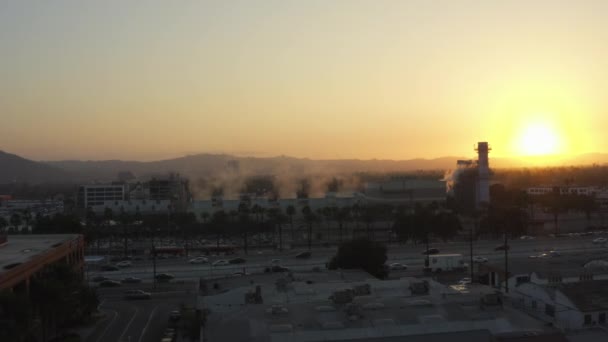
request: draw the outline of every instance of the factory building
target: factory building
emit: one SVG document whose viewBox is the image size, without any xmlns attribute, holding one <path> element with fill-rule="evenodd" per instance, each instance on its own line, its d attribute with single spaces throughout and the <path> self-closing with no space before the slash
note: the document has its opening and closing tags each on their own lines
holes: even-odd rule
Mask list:
<svg viewBox="0 0 608 342">
<path fill-rule="evenodd" d="M 456 168 L 447 178 L 447 190 L 449 195 L 453 198 L 457 208 L 462 214 L 470 214 L 482 208 L 490 202 L 490 183 L 489 152 L 491 149 L 487 142 L 478 142 L 477 146 L 475 149 L 478 154 L 478 160 L 458 160 Z"/>
</svg>

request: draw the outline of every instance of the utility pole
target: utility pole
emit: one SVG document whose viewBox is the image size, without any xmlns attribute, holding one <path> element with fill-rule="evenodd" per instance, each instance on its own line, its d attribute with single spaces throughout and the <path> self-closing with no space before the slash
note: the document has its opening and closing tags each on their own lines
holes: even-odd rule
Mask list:
<svg viewBox="0 0 608 342">
<path fill-rule="evenodd" d="M 156 249 L 154 245 L 154 241 L 153 239 L 152 246 L 153 265 L 153 286 L 156 291 L 157 280 L 156 275 Z"/>
<path fill-rule="evenodd" d="M 475 282 L 474 279 L 474 272 L 473 251 L 473 241 L 474 231 L 477 225 L 477 218 L 475 217 L 474 225 L 470 227 L 469 241 L 470 245 L 470 262 L 469 266 L 470 270 L 470 274 L 471 282 Z"/>
<path fill-rule="evenodd" d="M 505 293 L 509 293 L 509 285 L 508 280 L 509 275 L 508 266 L 508 250 L 509 250 L 506 226 L 505 225 L 504 240 L 504 246 L 505 274 Z"/>
</svg>

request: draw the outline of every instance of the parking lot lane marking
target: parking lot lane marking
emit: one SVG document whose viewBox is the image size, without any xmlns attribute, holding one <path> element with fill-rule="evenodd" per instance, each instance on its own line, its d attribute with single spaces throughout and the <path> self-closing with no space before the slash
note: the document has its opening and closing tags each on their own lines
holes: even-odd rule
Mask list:
<svg viewBox="0 0 608 342">
<path fill-rule="evenodd" d="M 139 311 L 139 308 L 135 307 L 135 311 L 131 319 L 128 323 L 127 325 L 120 336 L 118 340 L 121 341 L 123 340 L 123 337 L 130 327 L 137 315 Z"/>
<path fill-rule="evenodd" d="M 141 342 L 150 324 L 155 313 L 158 308 L 158 305 L 154 307 L 149 316 L 148 320 L 146 324 L 142 330 L 140 336 L 138 340 L 138 342 Z"/>
</svg>

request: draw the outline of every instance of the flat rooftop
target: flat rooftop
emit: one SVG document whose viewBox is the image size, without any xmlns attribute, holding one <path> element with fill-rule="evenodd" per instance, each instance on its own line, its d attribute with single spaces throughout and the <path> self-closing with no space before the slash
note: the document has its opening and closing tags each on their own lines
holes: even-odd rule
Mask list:
<svg viewBox="0 0 608 342">
<path fill-rule="evenodd" d="M 480 308 L 480 299 L 483 293 L 495 293 L 493 289 L 478 285 L 469 291 L 460 291 L 428 279 L 430 290 L 429 295 L 413 295 L 408 287 L 421 279 L 403 278 L 396 280 L 360 279 L 348 281 L 332 280 L 318 282 L 296 275 L 296 279 L 289 284 L 286 292 L 279 291 L 274 282 L 254 283 L 247 286 L 230 289 L 216 295 L 199 298 L 199 306 L 211 310 L 208 327 L 208 335 L 216 340 L 291 342 L 320 341 L 341 341 L 395 337 L 456 332 L 487 331 L 493 334 L 517 331 L 544 331 L 544 323 L 521 313 L 507 306 Z M 335 290 L 353 287 L 368 283 L 371 291 L 370 295 L 356 296 L 355 301 L 359 316 L 354 318 L 345 305 L 335 303 L 329 299 Z M 259 284 L 264 304 L 244 304 L 245 293 L 252 291 Z"/>
<path fill-rule="evenodd" d="M 8 242 L 0 247 L 0 274 L 9 271 L 5 267 L 9 265 L 27 262 L 27 260 L 33 257 L 44 253 L 52 249 L 59 244 L 76 239 L 80 236 L 76 234 L 51 234 L 47 235 L 8 235 Z"/>
</svg>

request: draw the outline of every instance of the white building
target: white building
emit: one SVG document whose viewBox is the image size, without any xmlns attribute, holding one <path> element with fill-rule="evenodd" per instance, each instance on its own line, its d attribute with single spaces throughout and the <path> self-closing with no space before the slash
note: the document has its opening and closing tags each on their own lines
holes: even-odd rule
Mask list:
<svg viewBox="0 0 608 342">
<path fill-rule="evenodd" d="M 598 325 L 606 326 L 606 315 L 608 311 L 608 280 L 594 281 L 585 281 L 555 286 L 542 285 L 531 283 L 525 283 L 518 286 L 512 293 L 512 302 L 514 306 L 539 319 L 552 323 L 556 327 L 567 330 L 574 330 L 592 327 Z"/>
</svg>

